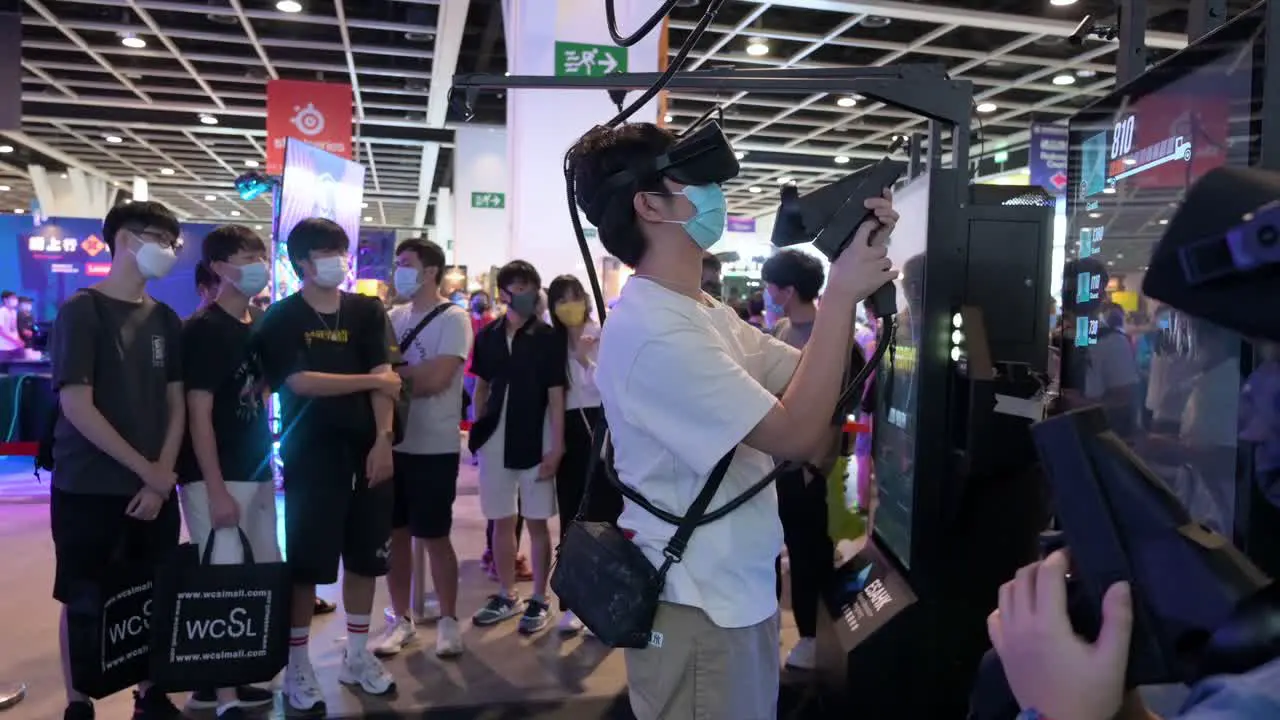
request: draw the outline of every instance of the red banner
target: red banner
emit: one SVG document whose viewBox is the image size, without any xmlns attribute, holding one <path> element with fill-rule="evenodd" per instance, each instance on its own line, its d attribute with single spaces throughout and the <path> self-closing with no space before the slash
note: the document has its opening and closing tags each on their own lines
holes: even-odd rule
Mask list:
<svg viewBox="0 0 1280 720">
<path fill-rule="evenodd" d="M 267 82 L 267 174 L 278 175 L 282 172 L 286 139 L 292 137 L 344 158 L 352 159 L 353 119 L 353 93 L 350 85 L 294 80 L 272 80 Z"/>
</svg>

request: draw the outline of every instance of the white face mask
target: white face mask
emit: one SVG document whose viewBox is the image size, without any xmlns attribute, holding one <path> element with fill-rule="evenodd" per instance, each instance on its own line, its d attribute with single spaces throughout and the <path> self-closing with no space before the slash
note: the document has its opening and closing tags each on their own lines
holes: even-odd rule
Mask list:
<svg viewBox="0 0 1280 720">
<path fill-rule="evenodd" d="M 397 267 L 393 277 L 393 282 L 397 295 L 404 297 L 411 297 L 422 285 L 419 271 L 410 267 Z"/>
<path fill-rule="evenodd" d="M 265 262 L 256 261 L 245 265 L 238 266 L 239 278 L 234 284 L 238 291 L 250 298 L 257 296 L 269 284 L 269 268 Z"/>
<path fill-rule="evenodd" d="M 167 276 L 177 262 L 177 252 L 172 248 L 163 247 L 157 244 L 144 242 L 134 253 L 138 268 L 143 277 L 148 280 L 159 279 Z"/>
<path fill-rule="evenodd" d="M 346 279 L 348 270 L 346 257 L 341 256 L 335 256 L 314 260 L 315 270 L 314 282 L 320 287 L 330 289 L 338 288 Z"/>
</svg>

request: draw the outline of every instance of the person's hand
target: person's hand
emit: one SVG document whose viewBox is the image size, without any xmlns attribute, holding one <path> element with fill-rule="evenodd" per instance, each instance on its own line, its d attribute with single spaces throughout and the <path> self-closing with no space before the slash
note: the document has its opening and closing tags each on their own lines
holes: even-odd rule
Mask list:
<svg viewBox="0 0 1280 720">
<path fill-rule="evenodd" d="M 145 486 L 131 500 L 126 509 L 126 515 L 134 519 L 146 522 L 155 520 L 163 506 L 166 497 Z"/>
<path fill-rule="evenodd" d="M 594 355 L 598 344 L 598 338 L 584 335 L 578 338 L 575 348 L 574 357 L 584 366 L 590 363 L 591 359 Z"/>
<path fill-rule="evenodd" d="M 545 481 L 554 479 L 558 470 L 563 454 L 563 450 L 553 449 L 544 455 L 540 463 L 538 479 L 541 481 Z"/>
<path fill-rule="evenodd" d="M 144 474 L 140 478 L 146 487 L 159 495 L 162 499 L 167 497 L 177 483 L 177 475 L 172 469 L 164 466 L 160 463 L 151 463 Z"/>
<path fill-rule="evenodd" d="M 372 375 L 376 391 L 386 395 L 394 399 L 399 397 L 402 387 L 403 381 L 399 373 L 392 369 L 389 369 Z"/>
<path fill-rule="evenodd" d="M 1102 628 L 1096 643 L 1091 644 L 1076 635 L 1067 613 L 1066 575 L 1069 562 L 1065 553 L 1059 550 L 1044 560 L 1019 569 L 1015 579 L 1002 585 L 999 592 L 999 608 L 988 617 L 988 634 L 1001 660 L 1011 689 L 1022 709 L 1033 709 L 1054 720 L 1110 720 L 1121 710 L 1133 618 L 1130 590 L 1126 582 L 1112 585 L 1103 597 Z"/>
<path fill-rule="evenodd" d="M 210 517 L 213 529 L 239 527 L 240 509 L 238 504 L 225 487 L 221 485 L 216 487 L 209 485 L 207 489 Z"/>
<path fill-rule="evenodd" d="M 896 224 L 899 215 L 893 208 L 890 194 L 886 190 L 885 197 L 868 199 L 865 206 L 874 213 L 874 217 L 861 224 L 857 230 L 853 239 L 832 265 L 827 293 L 845 293 L 857 301 L 864 300 L 885 284 L 897 278 L 899 273 L 892 268 L 892 263 L 888 256 L 886 241 Z"/>
<path fill-rule="evenodd" d="M 367 457 L 365 470 L 371 487 L 379 484 L 391 478 L 393 473 L 393 456 L 391 442 L 385 435 L 380 435 Z"/>
</svg>

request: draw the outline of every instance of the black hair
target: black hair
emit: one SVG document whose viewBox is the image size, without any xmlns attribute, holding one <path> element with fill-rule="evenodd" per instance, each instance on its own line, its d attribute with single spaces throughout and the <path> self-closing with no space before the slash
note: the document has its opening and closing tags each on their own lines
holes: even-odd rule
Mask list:
<svg viewBox="0 0 1280 720">
<path fill-rule="evenodd" d="M 34 298 L 27 296 L 19 296 L 19 303 L 34 303 Z"/>
<path fill-rule="evenodd" d="M 130 228 L 140 231 L 147 228 L 153 228 L 165 231 L 177 238 L 182 230 L 180 224 L 174 213 L 161 203 L 150 201 L 128 203 L 115 206 L 107 214 L 104 220 L 102 229 L 103 239 L 110 253 L 115 255 L 117 234 L 121 229 Z"/>
<path fill-rule="evenodd" d="M 205 237 L 202 247 L 202 263 L 212 270 L 212 262 L 227 262 L 232 256 L 242 251 L 266 254 L 268 249 L 262 238 L 249 228 L 242 225 L 231 224 L 217 227 Z"/>
<path fill-rule="evenodd" d="M 818 297 L 825 279 L 825 272 L 820 261 L 814 256 L 799 250 L 790 249 L 779 252 L 768 258 L 761 268 L 761 279 L 780 288 L 793 288 L 801 300 L 807 303 L 812 302 Z"/>
<path fill-rule="evenodd" d="M 716 255 L 708 251 L 704 251 L 702 257 L 702 265 L 703 271 L 712 270 L 719 274 L 722 269 L 722 262 Z"/>
<path fill-rule="evenodd" d="M 759 291 L 754 291 L 749 297 L 747 301 L 747 307 L 749 316 L 753 317 L 763 315 L 765 309 L 764 304 L 763 292 Z"/>
<path fill-rule="evenodd" d="M 418 257 L 424 268 L 436 268 L 437 272 L 435 279 L 436 284 L 442 282 L 446 260 L 444 251 L 438 244 L 420 237 L 403 240 L 396 248 L 395 255 L 399 255 L 405 252 L 412 252 Z"/>
<path fill-rule="evenodd" d="M 301 261 L 310 260 L 312 252 L 321 251 L 349 250 L 350 244 L 349 237 L 343 228 L 334 221 L 318 217 L 303 219 L 290 232 L 286 241 L 288 257 L 296 275 L 302 277 Z"/>
<path fill-rule="evenodd" d="M 669 150 L 677 141 L 676 135 L 651 123 L 632 123 L 613 128 L 598 126 L 581 137 L 569 151 L 568 160 L 573 172 L 576 188 L 575 201 L 598 231 L 600 240 L 605 249 L 625 264 L 634 268 L 644 256 L 646 244 L 634 210 L 634 196 L 641 191 L 669 195 L 660 175 L 652 170 L 652 160 Z M 628 170 L 634 175 L 617 175 Z M 612 180 L 615 176 L 626 179 Z"/>
<path fill-rule="evenodd" d="M 196 263 L 194 271 L 194 280 L 197 293 L 207 289 L 212 289 L 217 287 L 220 281 L 218 277 L 204 260 Z"/>
<path fill-rule="evenodd" d="M 483 296 L 487 300 L 491 299 L 488 292 L 482 289 L 478 289 L 470 293 L 469 299 L 474 300 L 478 296 Z"/>
<path fill-rule="evenodd" d="M 500 268 L 497 274 L 496 281 L 497 287 L 505 292 L 512 283 L 522 282 L 536 289 L 541 289 L 541 279 L 536 269 L 528 261 L 518 260 L 513 260 Z"/>
<path fill-rule="evenodd" d="M 16 297 L 18 293 L 7 290 L 0 292 L 0 302 L 8 300 L 11 297 Z"/>
</svg>

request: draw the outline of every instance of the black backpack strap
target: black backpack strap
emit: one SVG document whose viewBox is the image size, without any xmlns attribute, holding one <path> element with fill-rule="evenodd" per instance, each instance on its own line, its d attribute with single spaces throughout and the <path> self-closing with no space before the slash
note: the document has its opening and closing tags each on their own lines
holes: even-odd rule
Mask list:
<svg viewBox="0 0 1280 720">
<path fill-rule="evenodd" d="M 404 354 L 412 343 L 421 333 L 430 322 L 453 305 L 446 302 L 439 305 L 425 315 L 419 323 L 408 332 L 399 342 L 401 353 Z"/>
</svg>

